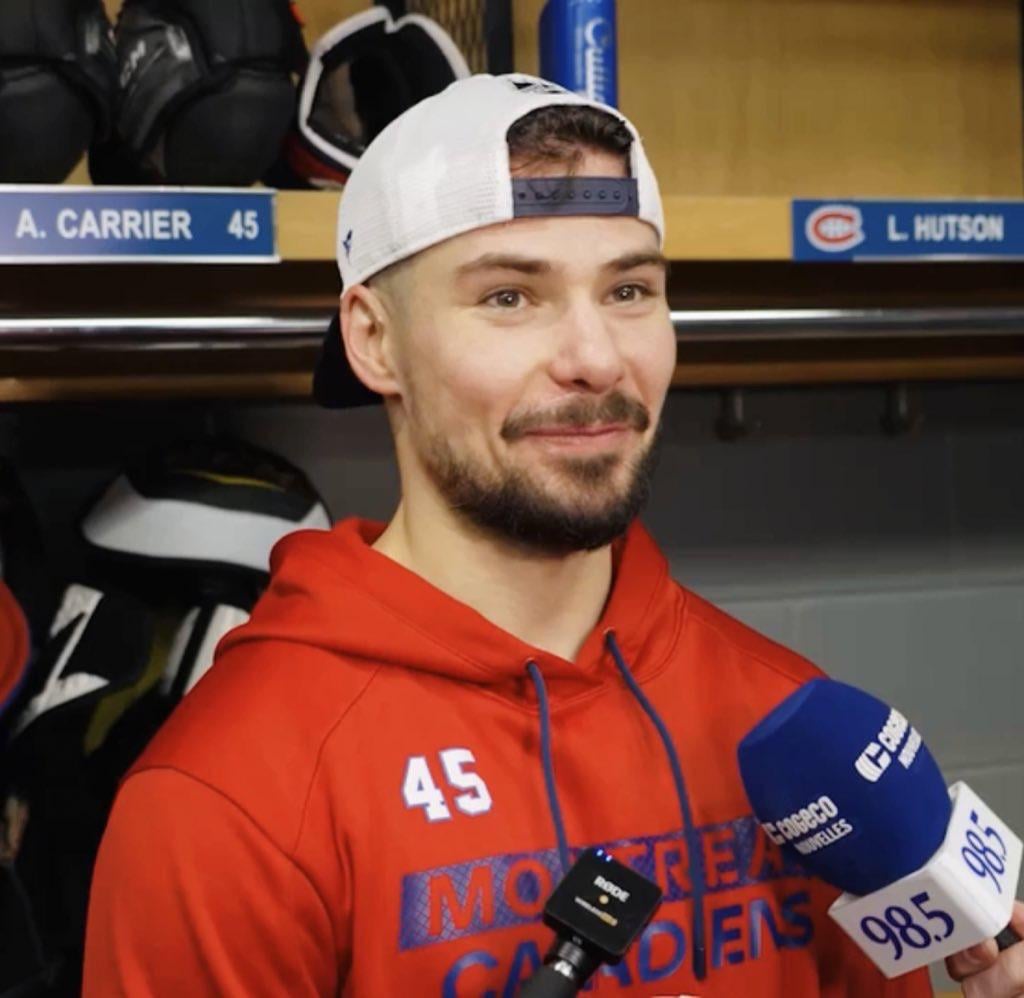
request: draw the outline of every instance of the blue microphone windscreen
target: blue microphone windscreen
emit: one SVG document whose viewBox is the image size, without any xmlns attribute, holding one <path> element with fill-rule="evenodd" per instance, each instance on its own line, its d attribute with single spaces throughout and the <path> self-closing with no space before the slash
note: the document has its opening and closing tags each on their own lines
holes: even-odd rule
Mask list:
<svg viewBox="0 0 1024 998">
<path fill-rule="evenodd" d="M 952 807 L 941 772 L 921 738 L 904 716 L 877 698 L 846 684 L 827 679 L 811 680 L 782 702 L 744 737 L 738 749 L 740 771 L 753 811 L 771 838 L 813 874 L 833 885 L 858 895 L 868 894 L 920 868 L 932 857 L 946 834 Z"/>
</svg>

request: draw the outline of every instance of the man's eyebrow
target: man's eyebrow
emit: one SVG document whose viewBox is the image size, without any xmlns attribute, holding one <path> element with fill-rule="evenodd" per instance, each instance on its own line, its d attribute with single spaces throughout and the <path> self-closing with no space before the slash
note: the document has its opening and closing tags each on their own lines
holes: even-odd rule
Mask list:
<svg viewBox="0 0 1024 998">
<path fill-rule="evenodd" d="M 658 251 L 643 251 L 623 255 L 605 264 L 605 269 L 612 270 L 618 272 L 624 271 L 647 265 L 655 265 L 668 272 L 670 265 L 668 258 Z"/>
<path fill-rule="evenodd" d="M 480 272 L 499 269 L 506 270 L 512 270 L 531 275 L 547 273 L 552 269 L 551 265 L 548 261 L 511 254 L 503 253 L 487 253 L 456 268 L 454 277 L 459 278 Z"/>
<path fill-rule="evenodd" d="M 456 268 L 455 279 L 490 270 L 511 270 L 530 275 L 539 275 L 549 273 L 553 268 L 549 261 L 512 254 L 500 253 L 487 253 Z M 625 254 L 604 264 L 602 269 L 618 272 L 626 271 L 645 265 L 656 265 L 667 272 L 669 268 L 669 261 L 662 253 L 655 251 L 639 251 Z"/>
</svg>

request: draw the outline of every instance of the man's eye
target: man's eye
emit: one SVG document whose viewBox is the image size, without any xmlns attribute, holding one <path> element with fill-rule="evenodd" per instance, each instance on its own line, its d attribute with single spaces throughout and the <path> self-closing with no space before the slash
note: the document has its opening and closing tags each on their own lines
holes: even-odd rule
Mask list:
<svg viewBox="0 0 1024 998">
<path fill-rule="evenodd" d="M 634 302 L 650 296 L 653 293 L 644 284 L 632 283 L 617 287 L 614 293 L 618 301 L 625 302 Z"/>
<path fill-rule="evenodd" d="M 492 304 L 496 307 L 503 310 L 516 310 L 525 304 L 525 296 L 522 291 L 514 289 L 502 289 L 491 294 L 484 299 L 484 304 Z M 619 286 L 613 293 L 615 300 L 622 303 L 633 303 L 652 296 L 653 292 L 646 285 L 639 283 L 630 283 Z"/>
<path fill-rule="evenodd" d="M 523 297 L 522 292 L 512 289 L 504 289 L 493 293 L 483 300 L 485 304 L 493 302 L 499 308 L 512 311 L 521 301 Z"/>
</svg>

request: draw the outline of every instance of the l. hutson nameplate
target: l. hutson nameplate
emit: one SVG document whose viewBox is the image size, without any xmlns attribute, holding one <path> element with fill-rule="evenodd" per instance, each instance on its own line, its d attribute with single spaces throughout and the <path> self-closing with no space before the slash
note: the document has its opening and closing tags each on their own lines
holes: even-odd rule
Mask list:
<svg viewBox="0 0 1024 998">
<path fill-rule="evenodd" d="M 866 199 L 798 200 L 792 202 L 793 259 L 800 261 L 957 260 L 1024 258 L 1024 201 L 992 200 L 878 200 Z"/>
</svg>

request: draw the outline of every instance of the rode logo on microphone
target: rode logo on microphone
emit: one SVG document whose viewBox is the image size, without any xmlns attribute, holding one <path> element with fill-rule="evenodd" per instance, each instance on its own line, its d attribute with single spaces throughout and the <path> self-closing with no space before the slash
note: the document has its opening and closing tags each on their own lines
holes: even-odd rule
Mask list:
<svg viewBox="0 0 1024 998">
<path fill-rule="evenodd" d="M 870 741 L 853 764 L 859 775 L 869 782 L 873 783 L 877 782 L 890 765 L 894 754 L 904 769 L 908 769 L 916 757 L 922 743 L 920 735 L 900 712 L 892 708 L 883 727 L 879 732 L 875 740 Z M 900 746 L 906 735 L 906 743 L 900 751 Z"/>
<path fill-rule="evenodd" d="M 627 902 L 630 896 L 630 892 L 625 890 L 599 874 L 594 880 L 594 885 L 604 892 L 611 895 L 622 902 Z"/>
<path fill-rule="evenodd" d="M 854 206 L 838 204 L 829 204 L 818 207 L 810 213 L 805 222 L 805 235 L 812 246 L 822 252 L 837 253 L 852 249 L 864 241 L 863 220 L 860 209 Z"/>
</svg>

